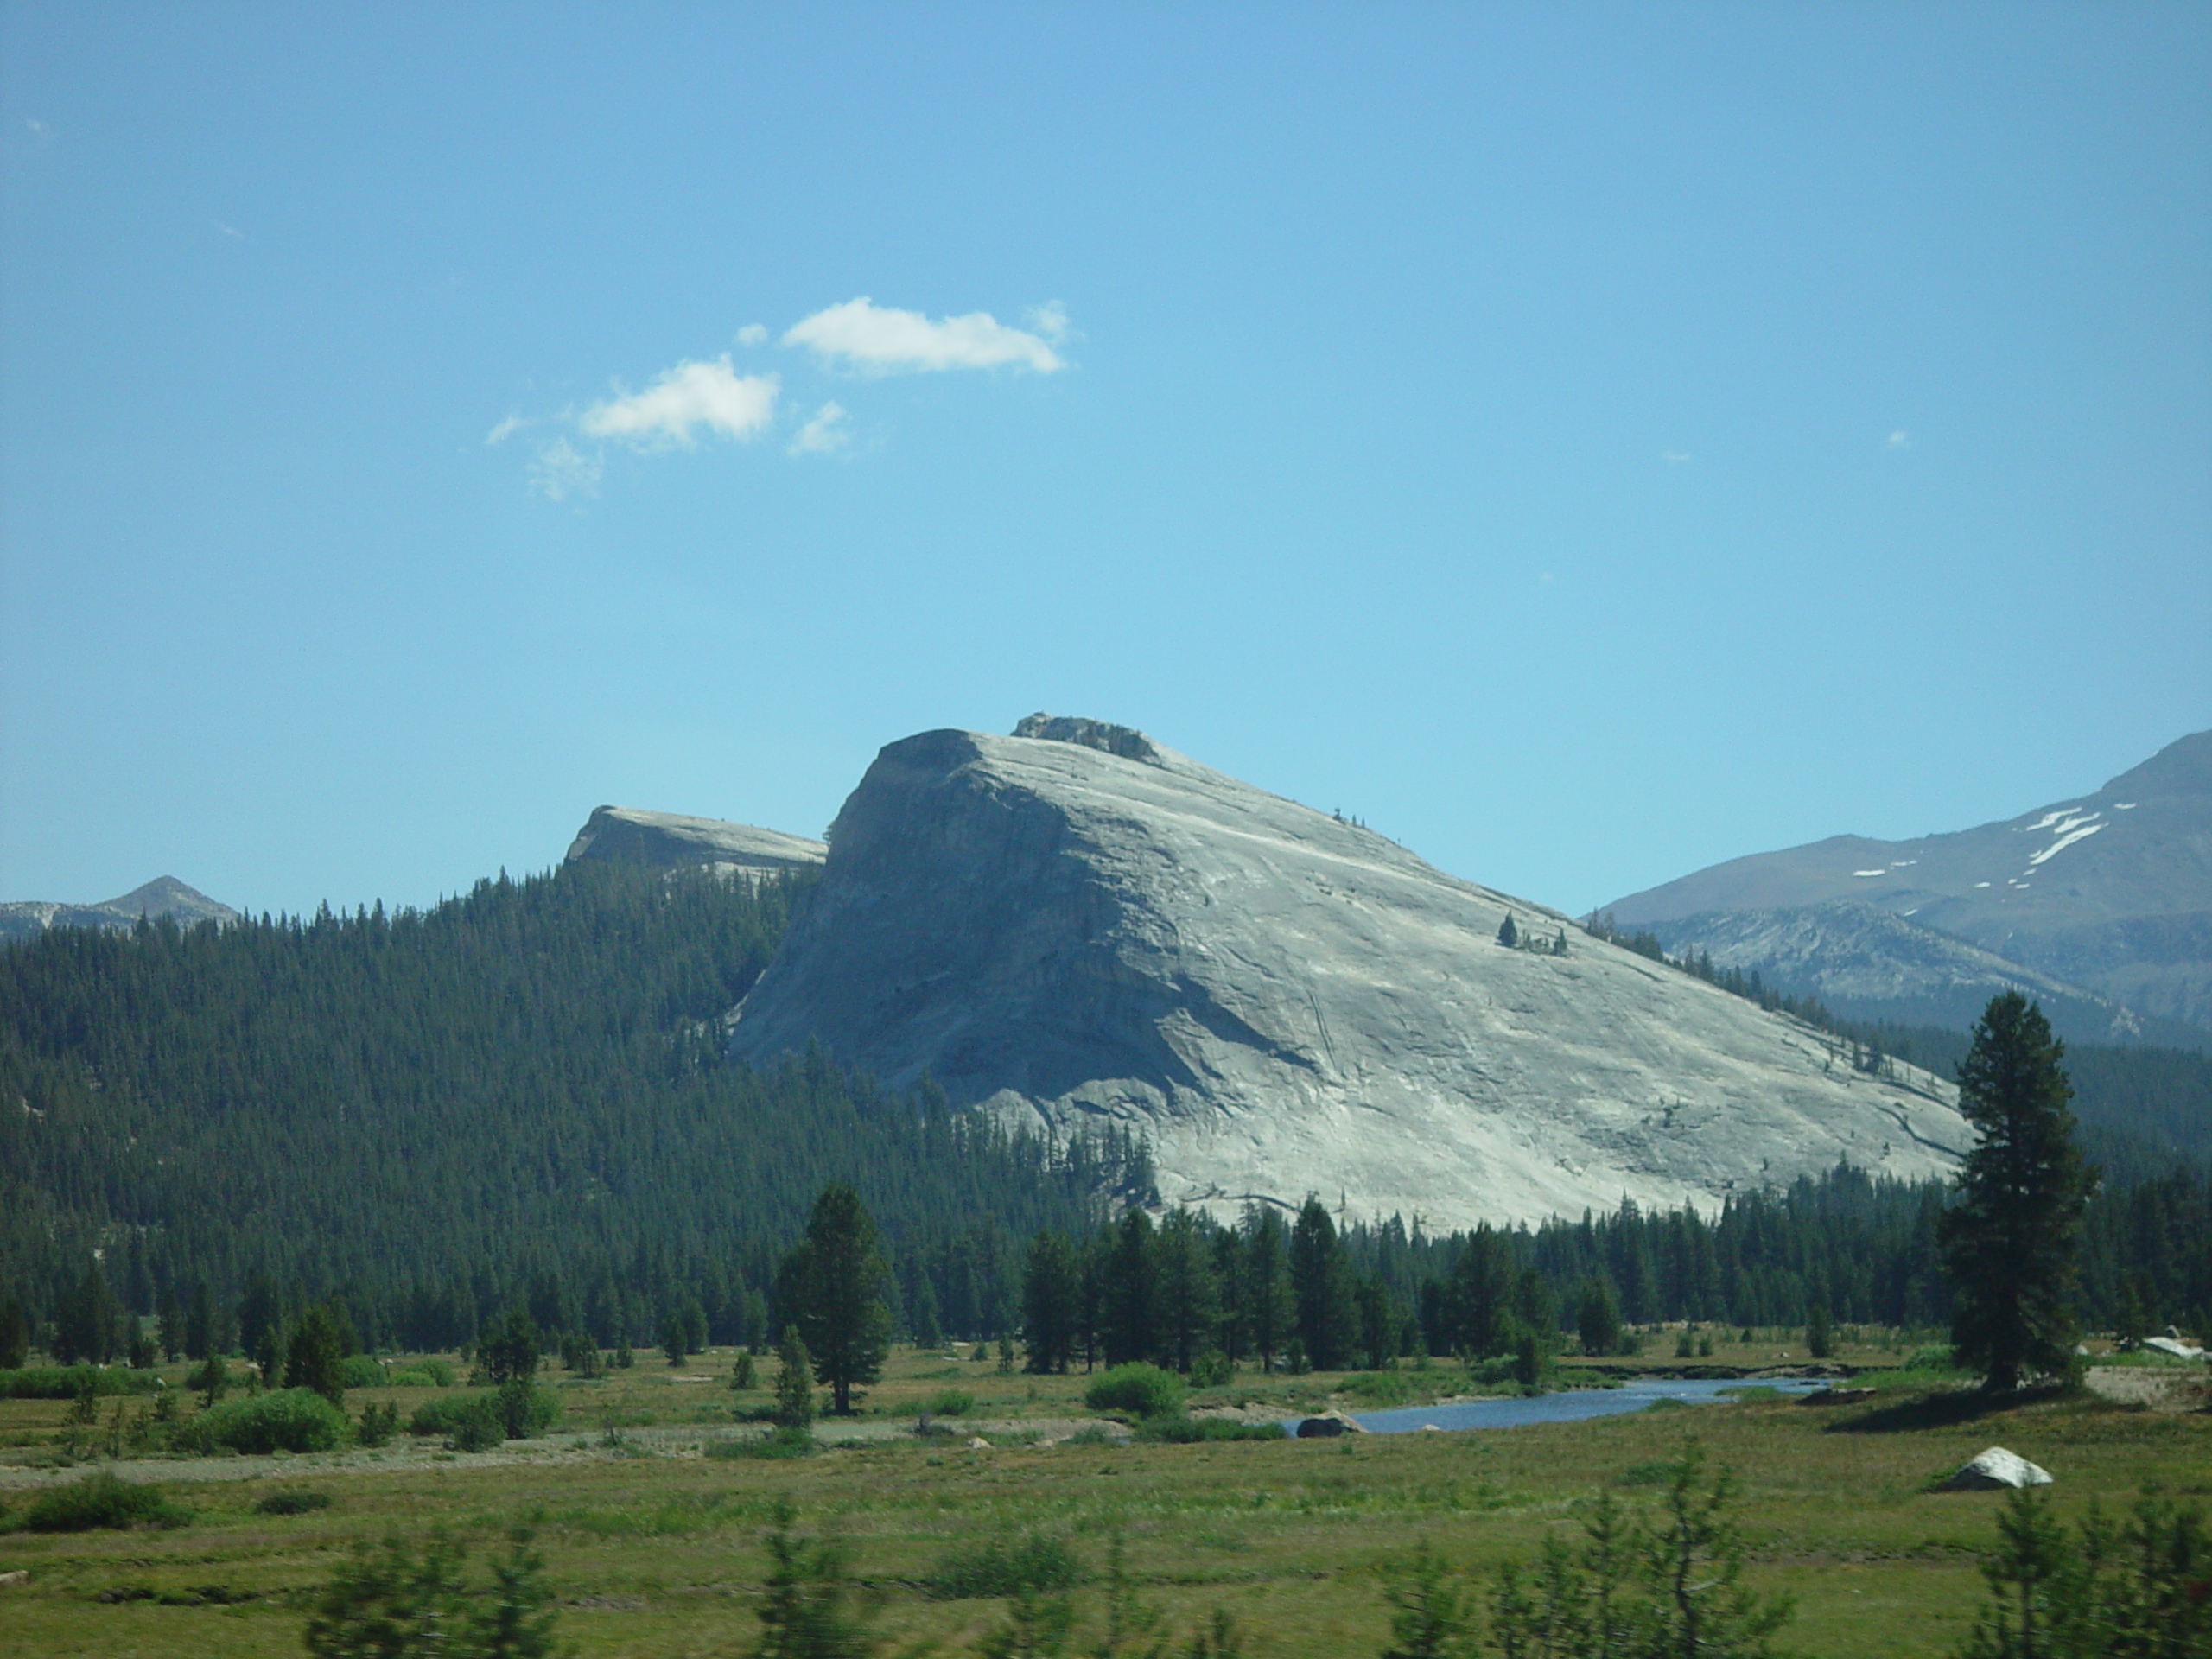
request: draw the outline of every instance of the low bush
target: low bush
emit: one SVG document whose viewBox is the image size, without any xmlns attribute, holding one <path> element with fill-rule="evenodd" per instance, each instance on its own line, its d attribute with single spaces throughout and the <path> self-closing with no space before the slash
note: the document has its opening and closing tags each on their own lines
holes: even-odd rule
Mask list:
<svg viewBox="0 0 2212 1659">
<path fill-rule="evenodd" d="M 1345 1376 L 1341 1385 L 1343 1391 L 1355 1396 L 1364 1407 L 1388 1408 L 1410 1403 L 1415 1392 L 1430 1392 L 1414 1375 L 1392 1371 L 1373 1371 Z"/>
<path fill-rule="evenodd" d="M 1255 1440 L 1281 1441 L 1287 1438 L 1283 1427 L 1274 1423 L 1249 1423 L 1229 1419 L 1162 1416 L 1142 1420 L 1134 1430 L 1134 1438 L 1141 1442 L 1182 1444 L 1203 1442 Z"/>
<path fill-rule="evenodd" d="M 204 1452 L 220 1447 L 247 1453 L 330 1452 L 351 1442 L 353 1426 L 336 1407 L 309 1389 L 299 1388 L 276 1391 L 217 1405 L 185 1421 L 176 1432 L 175 1441 L 180 1450 Z"/>
<path fill-rule="evenodd" d="M 386 1380 L 385 1370 L 373 1357 L 365 1354 L 354 1354 L 346 1357 L 341 1365 L 342 1386 L 347 1389 L 385 1386 Z"/>
<path fill-rule="evenodd" d="M 922 1409 L 931 1416 L 962 1417 L 973 1409 L 975 1403 L 973 1396 L 966 1391 L 959 1389 L 941 1389 L 924 1403 Z"/>
<path fill-rule="evenodd" d="M 1141 1418 L 1180 1412 L 1186 1395 L 1184 1382 L 1173 1373 L 1141 1361 L 1109 1368 L 1090 1383 L 1084 1393 L 1085 1406 L 1094 1410 L 1119 1410 Z"/>
<path fill-rule="evenodd" d="M 779 1428 L 766 1435 L 711 1442 L 706 1448 L 705 1456 L 715 1460 L 777 1459 L 801 1458 L 812 1455 L 820 1448 L 813 1435 L 806 1430 Z"/>
<path fill-rule="evenodd" d="M 409 1433 L 417 1436 L 444 1436 L 461 1451 L 484 1451 L 506 1440 L 529 1438 L 551 1426 L 561 1415 L 561 1402 L 550 1390 L 514 1381 L 493 1391 L 469 1393 L 428 1401 L 413 1411 L 409 1422 Z"/>
<path fill-rule="evenodd" d="M 43 1492 L 18 1524 L 22 1529 L 41 1533 L 78 1532 L 100 1529 L 123 1529 L 140 1525 L 169 1529 L 189 1524 L 192 1513 L 168 1502 L 158 1487 L 137 1485 L 101 1470 L 75 1483 Z"/>
<path fill-rule="evenodd" d="M 334 1501 L 330 1493 L 323 1491 L 295 1489 L 275 1491 L 262 1497 L 252 1506 L 256 1513 L 274 1516 L 290 1516 L 308 1513 L 328 1508 Z"/>
<path fill-rule="evenodd" d="M 1926 1344 L 1916 1348 L 1901 1360 L 1897 1368 L 1902 1370 L 1954 1373 L 1958 1370 L 1954 1353 L 1949 1344 Z"/>
<path fill-rule="evenodd" d="M 404 1366 L 394 1370 L 385 1380 L 390 1387 L 452 1387 L 456 1378 L 452 1366 L 443 1360 L 434 1358 L 421 1358 L 409 1361 Z"/>
<path fill-rule="evenodd" d="M 65 1367 L 32 1367 L 0 1371 L 0 1398 L 66 1400 L 78 1398 L 84 1393 L 86 1381 L 90 1378 L 92 1394 L 102 1395 L 154 1393 L 159 1383 L 156 1372 L 82 1364 Z"/>
<path fill-rule="evenodd" d="M 1028 1535 L 1008 1545 L 988 1545 L 945 1556 L 922 1585 L 925 1593 L 937 1599 L 963 1599 L 1018 1595 L 1024 1592 L 1057 1592 L 1071 1589 L 1085 1577 L 1082 1563 L 1064 1541 L 1039 1535 Z"/>
</svg>

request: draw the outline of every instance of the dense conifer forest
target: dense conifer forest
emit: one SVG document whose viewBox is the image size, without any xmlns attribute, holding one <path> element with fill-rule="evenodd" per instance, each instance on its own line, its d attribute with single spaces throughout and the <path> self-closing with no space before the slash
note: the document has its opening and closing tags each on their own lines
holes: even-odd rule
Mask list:
<svg viewBox="0 0 2212 1659">
<path fill-rule="evenodd" d="M 1130 1200 L 1154 1198 L 1147 1149 L 1122 1137 L 1055 1147 L 950 1109 L 931 1086 L 897 1095 L 814 1052 L 757 1072 L 722 1063 L 719 1021 L 770 960 L 803 882 L 749 883 L 607 861 L 488 881 L 432 909 L 106 932 L 61 929 L 0 951 L 0 1314 L 18 1306 L 43 1344 L 96 1358 L 123 1349 L 132 1313 L 156 1315 L 173 1346 L 245 1345 L 314 1299 L 333 1303 L 369 1346 L 450 1349 L 519 1305 L 542 1332 L 604 1346 L 661 1342 L 671 1322 L 698 1341 L 762 1343 L 773 1338 L 777 1269 L 825 1181 L 851 1181 L 883 1231 L 892 1319 L 906 1335 L 998 1336 L 1025 1328 L 1052 1360 L 1279 1354 L 1294 1337 L 1314 1363 L 1420 1351 L 1497 1354 L 1598 1321 L 1937 1325 L 1950 1311 L 1935 1240 L 1943 1189 L 1876 1182 L 1851 1169 L 1732 1200 L 1717 1217 L 1620 1210 L 1521 1229 L 1437 1236 L 1412 1217 L 1251 1214 L 1232 1227 L 1192 1214 L 1128 1214 Z M 2197 1055 L 2088 1048 L 2069 1055 L 2087 1148 L 2107 1170 L 2086 1223 L 2080 1311 L 2093 1327 L 2202 1319 L 2212 1304 L 2212 1190 L 2203 1164 L 2212 1063 Z M 1869 1067 L 1894 1054 L 1949 1070 L 1962 1033 L 1836 1031 L 1839 1056 Z"/>
</svg>

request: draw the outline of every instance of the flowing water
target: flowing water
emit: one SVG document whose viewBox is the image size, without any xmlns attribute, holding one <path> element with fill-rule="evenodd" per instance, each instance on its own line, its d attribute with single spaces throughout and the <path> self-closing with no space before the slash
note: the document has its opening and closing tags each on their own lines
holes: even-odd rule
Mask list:
<svg viewBox="0 0 2212 1659">
<path fill-rule="evenodd" d="M 1653 1377 L 1631 1380 L 1615 1389 L 1576 1389 L 1529 1397 L 1506 1396 L 1456 1403 L 1405 1408 L 1354 1414 L 1357 1421 L 1373 1433 L 1421 1432 L 1432 1426 L 1438 1430 L 1491 1429 L 1545 1422 L 1575 1421 L 1639 1410 L 1663 1399 L 1694 1404 L 1725 1403 L 1730 1391 L 1763 1386 L 1796 1395 L 1827 1387 L 1823 1380 L 1793 1378 L 1745 1380 Z"/>
</svg>

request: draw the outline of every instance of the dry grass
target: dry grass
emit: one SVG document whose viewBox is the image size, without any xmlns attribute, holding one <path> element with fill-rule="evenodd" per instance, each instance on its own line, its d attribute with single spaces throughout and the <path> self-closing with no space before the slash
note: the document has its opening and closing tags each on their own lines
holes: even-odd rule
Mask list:
<svg viewBox="0 0 2212 1659">
<path fill-rule="evenodd" d="M 594 1656 L 736 1653 L 751 1645 L 764 1523 L 777 1497 L 796 1501 L 804 1524 L 848 1533 L 888 1634 L 960 1647 L 1002 1617 L 996 1603 L 931 1601 L 918 1586 L 949 1553 L 1036 1531 L 1063 1536 L 1095 1567 L 1118 1530 L 1145 1591 L 1184 1630 L 1218 1605 L 1236 1614 L 1256 1656 L 1371 1655 L 1385 1639 L 1377 1567 L 1421 1538 L 1478 1569 L 1531 1553 L 1547 1529 L 1573 1525 L 1576 1503 L 1611 1483 L 1629 1492 L 1692 1431 L 1743 1483 L 1738 1512 L 1756 1545 L 1759 1585 L 1799 1597 L 1788 1646 L 1812 1655 L 1941 1654 L 1957 1640 L 1981 1592 L 1974 1555 L 1991 1540 L 1993 1497 L 1924 1492 L 1929 1477 L 2001 1443 L 2054 1471 L 2063 1508 L 2125 1501 L 2149 1479 L 2182 1494 L 2212 1494 L 2212 1417 L 2154 1414 L 2094 1400 L 2037 1402 L 1983 1415 L 1895 1392 L 1853 1407 L 1774 1402 L 1668 1410 L 1511 1431 L 1192 1446 L 1007 1445 L 969 1451 L 966 1437 L 1007 1418 L 1078 1421 L 1081 1379 L 1036 1379 L 903 1351 L 856 1422 L 825 1426 L 824 1439 L 860 1441 L 794 1461 L 707 1459 L 701 1449 L 734 1436 L 727 1355 L 563 1385 L 570 1433 L 504 1454 L 459 1459 L 421 1445 L 338 1456 L 118 1466 L 164 1481 L 200 1517 L 182 1532 L 0 1536 L 0 1572 L 28 1567 L 29 1583 L 0 1590 L 0 1624 L 11 1653 L 124 1655 L 298 1653 L 302 1593 L 327 1576 L 336 1552 L 387 1530 L 442 1525 L 484 1550 L 514 1520 L 534 1524 L 563 1603 L 563 1637 Z M 1236 1383 L 1201 1399 L 1306 1408 L 1322 1403 L 1334 1378 Z M 924 1401 L 956 1386 L 976 1399 L 952 1440 L 924 1441 L 906 1431 Z M 61 1428 L 62 1402 L 0 1402 L 0 1435 L 46 1439 Z M 332 1508 L 283 1518 L 255 1513 L 255 1502 L 278 1485 L 331 1491 Z M 20 1512 L 29 1484 L 74 1476 L 20 1465 L 0 1471 L 0 1499 Z M 1723 1346 L 1713 1363 L 1773 1363 L 1779 1341 Z M 1448 1390 L 1455 1373 L 1443 1366 L 1408 1381 Z M 620 1446 L 601 1445 L 605 1416 L 626 1424 Z M 404 1415 L 425 1391 L 396 1392 Z"/>
</svg>

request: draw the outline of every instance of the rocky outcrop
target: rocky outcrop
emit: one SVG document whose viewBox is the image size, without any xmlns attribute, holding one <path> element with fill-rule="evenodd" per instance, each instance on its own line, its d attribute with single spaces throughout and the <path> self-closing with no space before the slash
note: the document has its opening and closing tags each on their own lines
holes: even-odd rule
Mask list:
<svg viewBox="0 0 2212 1659">
<path fill-rule="evenodd" d="M 2212 1030 L 2212 731 L 2182 738 L 2091 795 L 1974 829 L 1896 842 L 1848 836 L 1731 861 L 1618 900 L 1608 908 L 1622 925 L 1644 926 L 1724 912 L 1789 910 L 1847 900 L 1872 904 L 2142 1013 Z"/>
<path fill-rule="evenodd" d="M 1946 1173 L 1970 1139 L 1947 1084 L 1907 1068 L 1891 1081 L 1853 1073 L 1817 1033 L 1679 972 L 1585 936 L 1560 912 L 1444 874 L 1382 836 L 1240 782 L 1145 738 L 1136 756 L 1031 721 L 1035 738 L 935 730 L 885 747 L 837 817 L 823 877 L 802 904 L 780 954 L 732 1018 L 732 1053 L 761 1062 L 815 1039 L 897 1086 L 931 1073 L 950 1095 L 1065 1134 L 1107 1121 L 1141 1129 L 1153 1141 L 1163 1197 L 1230 1210 L 1249 1199 L 1290 1205 L 1315 1192 L 1361 1216 L 1395 1213 L 1446 1228 L 1637 1203 L 1700 1205 L 1846 1161 L 1906 1179 Z M 1499 944 L 1500 923 L 1510 916 L 1529 949 Z"/>
<path fill-rule="evenodd" d="M 134 926 L 142 917 L 173 919 L 183 927 L 209 920 L 223 923 L 237 920 L 238 912 L 170 876 L 162 876 L 117 899 L 88 906 L 35 900 L 0 904 L 0 942 L 32 937 L 53 926 L 118 929 Z"/>
<path fill-rule="evenodd" d="M 662 868 L 702 865 L 755 875 L 818 868 L 828 851 L 823 842 L 741 823 L 605 804 L 594 810 L 566 852 L 564 862 L 591 859 L 623 859 Z"/>
</svg>

